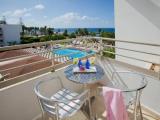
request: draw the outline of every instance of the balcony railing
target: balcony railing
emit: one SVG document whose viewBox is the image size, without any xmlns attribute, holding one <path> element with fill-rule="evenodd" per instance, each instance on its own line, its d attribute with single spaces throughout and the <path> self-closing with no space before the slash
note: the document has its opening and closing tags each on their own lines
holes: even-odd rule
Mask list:
<svg viewBox="0 0 160 120">
<path fill-rule="evenodd" d="M 14 56 L 10 56 L 5 58 L 0 58 L 0 62 L 12 61 L 19 60 L 24 60 L 28 59 L 33 62 L 30 62 L 26 64 L 20 64 L 17 66 L 12 66 L 8 68 L 7 67 L 2 69 L 1 67 L 0 72 L 2 75 L 9 74 L 7 79 L 5 80 L 0 82 L 0 87 L 4 87 L 24 80 L 46 72 L 53 71 L 67 65 L 72 63 L 71 60 L 70 55 L 61 56 L 57 56 L 52 53 L 53 51 L 53 46 L 57 44 L 62 44 L 63 42 L 64 48 L 67 47 L 72 44 L 73 41 L 82 41 L 86 44 L 81 45 L 77 45 L 77 47 L 81 47 L 82 46 L 85 50 L 91 47 L 95 46 L 97 50 L 97 53 L 101 53 L 99 54 L 104 55 L 110 57 L 110 55 L 114 55 L 115 57 L 120 56 L 124 58 L 131 59 L 137 61 L 139 61 L 152 64 L 151 65 L 151 67 L 156 66 L 160 67 L 160 63 L 146 59 L 141 59 L 131 55 L 129 56 L 120 53 L 114 52 L 115 50 L 121 50 L 135 53 L 139 53 L 143 55 L 157 56 L 156 57 L 158 60 L 155 61 L 160 61 L 160 55 L 160 54 L 155 51 L 155 53 L 144 50 L 144 51 L 127 48 L 120 46 L 120 47 L 115 45 L 118 43 L 125 43 L 137 45 L 146 46 L 146 48 L 151 47 L 149 48 L 153 47 L 160 48 L 160 44 L 156 44 L 144 43 L 127 41 L 111 39 L 110 38 L 92 37 L 84 37 L 80 38 L 63 40 L 52 41 L 36 43 L 19 45 L 11 46 L 0 48 L 0 52 L 3 53 L 6 51 L 18 51 L 16 50 L 24 51 L 28 49 L 33 49 L 42 46 L 50 46 L 49 49 L 45 49 L 44 51 L 36 52 L 32 52 L 29 54 L 18 54 Z M 160 80 L 160 71 L 156 72 L 152 70 L 148 69 L 147 71 L 152 75 L 158 77 Z M 27 72 L 22 71 L 23 68 L 28 69 L 26 68 L 31 68 L 35 65 L 36 67 L 42 65 L 42 67 L 33 70 L 26 73 Z M 36 57 L 39 56 L 40 60 L 34 60 L 28 58 Z M 19 74 L 15 76 L 15 71 L 17 71 L 19 70 L 21 74 Z M 107 49 L 109 48 L 113 48 L 114 50 L 114 51 L 111 51 Z M 46 66 L 44 65 L 44 66 L 41 64 L 47 64 Z M 46 59 L 41 59 L 41 57 L 45 58 Z M 88 43 L 89 44 L 91 45 L 89 47 Z M 92 56 L 94 55 L 90 55 L 88 56 Z M 115 58 L 113 57 L 111 56 L 111 58 Z M 25 72 L 24 73 L 24 74 L 21 73 Z M 71 46 L 74 47 L 76 46 Z"/>
<path fill-rule="evenodd" d="M 1 52 L 4 53 L 8 50 L 8 54 L 10 52 L 16 53 L 17 51 L 17 55 L 13 56 L 9 56 L 5 58 L 1 58 L 0 60 L 1 64 L 3 62 L 10 61 L 14 61 L 14 63 L 9 64 L 9 67 L 5 66 L 2 68 L 1 66 L 0 73 L 3 75 L 8 75 L 5 80 L 0 82 L 0 87 L 4 87 L 24 80 L 46 72 L 53 71 L 62 67 L 68 64 L 72 64 L 71 63 L 72 58 L 70 57 L 72 54 L 76 54 L 79 52 L 66 55 L 60 56 L 53 54 L 53 46 L 58 43 L 63 43 L 65 49 L 65 44 L 70 44 L 73 40 L 71 39 L 69 40 L 65 40 L 53 41 L 49 42 L 37 43 L 21 45 L 9 46 L 1 48 L 0 49 Z M 35 47 L 44 46 L 50 46 L 50 48 L 48 49 L 44 49 L 43 51 L 39 50 L 38 52 L 32 51 L 35 50 Z M 31 52 L 29 53 L 22 54 L 18 52 L 21 51 L 25 52 L 28 50 Z M 25 63 L 27 60 L 32 62 Z M 92 55 L 94 54 L 86 56 L 94 56 Z M 12 53 L 9 54 L 12 55 Z M 36 60 L 39 59 L 41 60 Z"/>
<path fill-rule="evenodd" d="M 124 50 L 120 52 L 114 52 L 105 50 L 105 51 L 102 52 L 112 54 L 116 56 L 121 56 L 121 57 L 133 60 L 142 62 L 148 63 L 152 64 L 151 65 L 149 69 L 151 70 L 153 65 L 158 67 L 158 70 L 155 72 L 159 72 L 158 77 L 160 80 L 160 54 L 158 52 L 160 49 L 160 44 L 154 44 L 148 43 L 136 42 L 130 41 L 118 40 L 105 38 L 101 38 L 103 44 L 105 41 L 116 42 L 113 44 L 108 44 L 110 45 L 102 44 L 101 46 L 103 50 L 106 48 L 113 48 L 118 51 L 119 50 Z M 135 45 L 136 45 L 140 47 L 140 49 L 142 50 L 137 50 L 132 46 Z M 123 51 L 126 52 L 124 51 L 130 52 L 130 55 L 128 56 L 123 53 Z M 137 53 L 141 55 L 140 57 L 138 56 L 134 57 L 136 56 L 133 55 Z M 150 57 L 151 58 L 153 57 L 153 59 L 148 59 L 150 58 L 144 57 L 142 56 L 146 56 L 146 55 Z M 118 43 L 123 43 L 119 48 Z M 126 47 L 126 42 L 131 48 Z M 142 48 L 143 46 L 143 49 L 141 49 Z"/>
</svg>

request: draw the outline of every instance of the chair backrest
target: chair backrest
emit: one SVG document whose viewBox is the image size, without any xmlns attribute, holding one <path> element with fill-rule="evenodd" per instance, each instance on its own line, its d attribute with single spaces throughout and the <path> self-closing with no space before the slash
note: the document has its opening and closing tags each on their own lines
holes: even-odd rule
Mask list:
<svg viewBox="0 0 160 120">
<path fill-rule="evenodd" d="M 52 76 L 52 79 L 45 79 L 40 81 L 35 84 L 34 89 L 35 92 L 39 101 L 42 111 L 45 112 L 50 113 L 52 115 L 56 115 L 58 118 L 58 103 L 59 101 L 52 99 L 51 100 L 51 95 L 49 95 L 49 96 L 44 93 L 47 93 L 40 90 L 47 87 L 44 87 L 44 85 L 47 86 L 45 85 L 50 85 L 49 81 L 50 83 L 50 81 L 55 82 L 55 80 L 60 80 L 58 77 L 54 77 L 54 79 Z M 54 90 L 52 93 L 49 94 L 52 94 L 53 95 Z M 62 84 L 61 81 L 60 82 L 59 84 Z M 61 89 L 60 87 L 59 89 Z"/>
</svg>

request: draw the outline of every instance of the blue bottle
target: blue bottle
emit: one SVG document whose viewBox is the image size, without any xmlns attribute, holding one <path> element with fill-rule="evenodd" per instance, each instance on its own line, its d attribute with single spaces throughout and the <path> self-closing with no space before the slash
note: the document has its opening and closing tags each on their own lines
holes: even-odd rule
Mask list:
<svg viewBox="0 0 160 120">
<path fill-rule="evenodd" d="M 83 65 L 82 64 L 81 58 L 78 62 L 78 66 L 79 68 Z"/>
<path fill-rule="evenodd" d="M 90 69 L 90 63 L 88 59 L 87 58 L 86 64 L 85 68 L 86 66 L 86 69 Z"/>
</svg>

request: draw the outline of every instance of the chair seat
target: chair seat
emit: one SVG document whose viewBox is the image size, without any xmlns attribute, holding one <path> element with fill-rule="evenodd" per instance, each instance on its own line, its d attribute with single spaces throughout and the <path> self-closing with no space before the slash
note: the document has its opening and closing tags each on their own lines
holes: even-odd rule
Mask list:
<svg viewBox="0 0 160 120">
<path fill-rule="evenodd" d="M 71 90 L 63 88 L 63 89 L 60 90 L 51 97 L 51 99 L 58 100 L 62 100 L 67 102 L 65 103 L 58 103 L 59 109 L 59 116 L 60 118 L 64 118 L 66 116 L 71 116 L 79 110 L 81 106 L 81 101 L 79 99 L 75 100 L 71 100 L 73 99 L 79 95 L 78 93 L 74 92 L 71 91 Z"/>
</svg>

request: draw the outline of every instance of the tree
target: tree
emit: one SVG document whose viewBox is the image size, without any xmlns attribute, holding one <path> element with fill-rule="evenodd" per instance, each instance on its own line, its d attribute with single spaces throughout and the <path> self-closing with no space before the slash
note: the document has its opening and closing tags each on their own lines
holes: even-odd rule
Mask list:
<svg viewBox="0 0 160 120">
<path fill-rule="evenodd" d="M 76 32 L 77 35 L 83 35 L 83 32 L 81 28 L 78 28 Z"/>
<path fill-rule="evenodd" d="M 41 35 L 46 35 L 47 32 L 46 31 L 47 27 L 45 26 L 46 27 L 41 27 L 40 30 Z"/>
<path fill-rule="evenodd" d="M 66 28 L 63 33 L 64 36 L 68 36 L 68 32 Z"/>
<path fill-rule="evenodd" d="M 47 35 L 47 26 L 44 26 L 44 34 Z"/>
<path fill-rule="evenodd" d="M 89 35 L 88 29 L 86 28 L 78 28 L 76 32 L 76 34 L 81 36 L 88 35 Z"/>
<path fill-rule="evenodd" d="M 98 30 L 99 35 L 102 31 L 102 29 L 100 27 Z"/>
<path fill-rule="evenodd" d="M 52 35 L 53 33 L 53 32 L 52 28 L 47 28 L 47 35 Z"/>
<path fill-rule="evenodd" d="M 96 36 L 96 33 L 94 32 L 90 32 L 91 37 L 92 36 Z"/>
<path fill-rule="evenodd" d="M 75 33 L 71 33 L 69 36 L 69 38 L 76 38 L 76 37 Z"/>
<path fill-rule="evenodd" d="M 54 35 L 55 29 L 54 28 L 51 28 Z"/>
<path fill-rule="evenodd" d="M 115 33 L 113 32 L 101 32 L 100 37 L 115 38 Z"/>
<path fill-rule="evenodd" d="M 24 36 L 26 28 L 26 26 L 24 25 L 22 25 L 22 29 L 21 36 Z"/>
<path fill-rule="evenodd" d="M 89 33 L 87 28 L 85 28 L 83 29 L 84 35 L 88 35 Z"/>
</svg>

